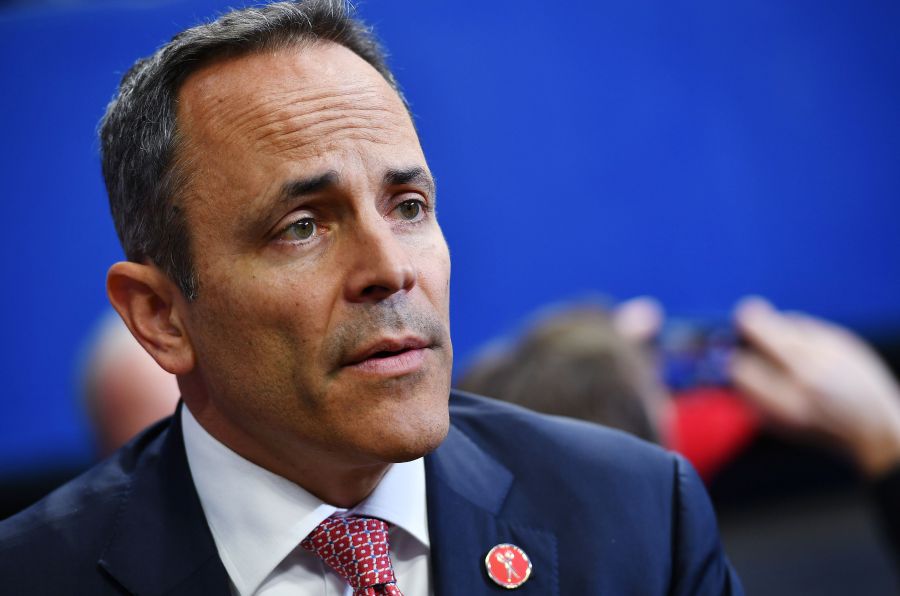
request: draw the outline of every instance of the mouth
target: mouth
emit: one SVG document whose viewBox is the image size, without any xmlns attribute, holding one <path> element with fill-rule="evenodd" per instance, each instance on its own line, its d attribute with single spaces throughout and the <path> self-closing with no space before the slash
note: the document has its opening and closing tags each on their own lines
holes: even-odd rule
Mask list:
<svg viewBox="0 0 900 596">
<path fill-rule="evenodd" d="M 410 336 L 402 338 L 380 340 L 358 351 L 343 364 L 343 368 L 361 373 L 380 376 L 401 376 L 415 372 L 423 366 L 427 350 L 431 348 L 432 344 L 423 338 Z"/>
</svg>

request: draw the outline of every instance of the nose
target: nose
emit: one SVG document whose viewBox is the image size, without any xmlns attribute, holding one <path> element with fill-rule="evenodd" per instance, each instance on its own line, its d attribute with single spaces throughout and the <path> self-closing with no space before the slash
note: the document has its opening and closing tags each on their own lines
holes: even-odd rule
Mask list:
<svg viewBox="0 0 900 596">
<path fill-rule="evenodd" d="M 375 303 L 389 298 L 399 292 L 412 290 L 417 281 L 417 273 L 412 261 L 409 247 L 396 235 L 388 222 L 379 216 L 357 226 L 354 240 L 349 248 L 349 259 L 352 264 L 345 287 L 346 299 L 351 302 L 362 303 L 366 302 Z"/>
</svg>

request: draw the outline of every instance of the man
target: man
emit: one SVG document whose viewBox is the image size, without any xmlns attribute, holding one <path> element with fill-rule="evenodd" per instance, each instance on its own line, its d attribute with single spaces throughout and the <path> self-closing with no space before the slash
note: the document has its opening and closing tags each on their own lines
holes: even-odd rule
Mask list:
<svg viewBox="0 0 900 596">
<path fill-rule="evenodd" d="M 518 585 L 523 594 L 721 594 L 741 591 L 720 548 L 711 507 L 695 475 L 683 461 L 633 439 L 591 425 L 554 419 L 466 395 L 451 395 L 452 415 L 447 412 L 452 354 L 448 328 L 449 255 L 435 216 L 435 187 L 407 109 L 367 29 L 349 17 L 343 2 L 321 0 L 238 11 L 182 34 L 127 73 L 102 125 L 104 170 L 117 229 L 129 259 L 108 271 L 108 296 L 135 337 L 163 368 L 177 376 L 184 406 L 98 467 L 0 528 L 0 585 L 12 593 L 157 594 L 351 594 L 476 594 Z"/>
<path fill-rule="evenodd" d="M 622 430 L 647 441 L 662 444 L 667 434 L 666 424 L 669 418 L 670 398 L 661 384 L 652 361 L 641 349 L 641 345 L 619 330 L 625 323 L 618 322 L 618 313 L 594 303 L 548 307 L 526 326 L 522 334 L 499 348 L 496 342 L 457 380 L 456 387 L 469 392 L 485 395 L 544 413 L 575 418 Z M 632 305 L 642 309 L 649 300 L 627 302 L 621 311 L 629 316 L 636 310 Z"/>
</svg>

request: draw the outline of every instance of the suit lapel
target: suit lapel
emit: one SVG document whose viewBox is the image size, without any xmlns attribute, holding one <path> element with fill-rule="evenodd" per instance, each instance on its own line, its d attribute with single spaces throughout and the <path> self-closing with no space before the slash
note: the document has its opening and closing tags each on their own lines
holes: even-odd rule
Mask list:
<svg viewBox="0 0 900 596">
<path fill-rule="evenodd" d="M 497 544 L 512 543 L 523 549 L 532 560 L 533 571 L 529 580 L 515 591 L 519 594 L 558 595 L 557 538 L 550 532 L 532 526 L 527 512 L 510 503 L 516 495 L 512 473 L 480 448 L 460 430 L 452 425 L 446 441 L 425 460 L 433 584 L 435 596 L 448 596 L 506 592 L 487 577 L 484 561 L 488 551 Z M 123 498 L 114 531 L 98 565 L 130 593 L 152 595 L 229 594 L 229 580 L 218 554 L 193 484 L 185 454 L 180 418 L 180 407 L 161 434 L 151 440 L 135 463 L 130 490 Z"/>
<path fill-rule="evenodd" d="M 513 474 L 481 449 L 456 427 L 452 426 L 447 438 L 437 450 L 426 458 L 426 479 L 433 582 L 436 596 L 445 596 L 508 592 L 492 582 L 487 575 L 484 560 L 489 550 L 497 544 L 512 543 L 523 549 L 532 561 L 533 571 L 529 580 L 516 590 L 517 594 L 533 594 L 552 595 L 558 594 L 556 539 L 552 533 L 529 526 L 532 520 L 516 518 L 516 507 L 507 503 L 515 492 Z"/>
<path fill-rule="evenodd" d="M 183 441 L 180 405 L 165 431 L 151 442 L 136 461 L 130 490 L 124 497 L 113 534 L 99 562 L 100 566 L 131 593 L 152 595 L 171 594 L 228 594 L 228 576 L 219 558 L 189 471 Z"/>
</svg>

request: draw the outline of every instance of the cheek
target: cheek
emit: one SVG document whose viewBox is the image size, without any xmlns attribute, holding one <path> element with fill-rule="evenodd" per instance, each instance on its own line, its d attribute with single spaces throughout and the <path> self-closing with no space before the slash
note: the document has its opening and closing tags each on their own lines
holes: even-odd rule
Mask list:
<svg viewBox="0 0 900 596">
<path fill-rule="evenodd" d="M 441 307 L 444 312 L 448 309 L 449 299 L 449 288 L 451 269 L 449 251 L 442 235 L 431 243 L 419 248 L 419 283 L 435 305 Z"/>
<path fill-rule="evenodd" d="M 286 366 L 294 369 L 298 352 L 308 353 L 315 351 L 328 319 L 326 310 L 327 298 L 316 284 L 306 284 L 301 276 L 285 274 L 273 275 L 271 271 L 253 271 L 237 262 L 226 275 L 210 275 L 206 284 L 201 285 L 199 310 L 202 316 L 198 318 L 201 333 L 209 339 L 207 347 L 219 352 L 238 352 L 246 355 L 237 359 L 242 367 L 266 366 L 272 361 L 279 368 Z"/>
</svg>

